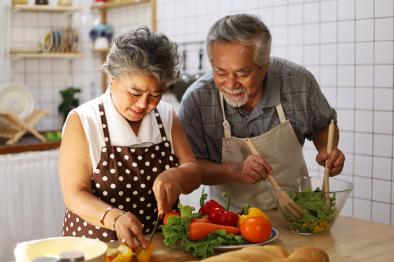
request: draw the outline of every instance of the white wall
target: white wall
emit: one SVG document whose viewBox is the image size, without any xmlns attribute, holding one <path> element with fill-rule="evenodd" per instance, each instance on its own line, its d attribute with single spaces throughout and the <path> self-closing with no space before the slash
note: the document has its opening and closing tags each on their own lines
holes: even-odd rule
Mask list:
<svg viewBox="0 0 394 262">
<path fill-rule="evenodd" d="M 198 59 L 197 50 L 204 46 L 198 42 L 204 41 L 210 25 L 224 15 L 242 12 L 259 15 L 270 28 L 273 36 L 273 55 L 284 57 L 304 65 L 313 72 L 320 83 L 323 91 L 331 105 L 337 109 L 341 138 L 340 145 L 347 157 L 345 168 L 341 177 L 354 183 L 353 193 L 344 210 L 344 214 L 364 219 L 394 224 L 393 139 L 393 62 L 394 30 L 393 26 L 394 0 L 266 0 L 262 1 L 254 0 L 243 1 L 225 0 L 158 0 L 157 17 L 158 30 L 163 32 L 178 43 L 197 42 L 180 47 L 188 49 L 187 72 L 192 73 L 197 71 Z M 73 60 L 70 74 L 67 61 L 50 59 L 44 60 L 18 60 L 13 66 L 12 80 L 26 84 L 33 91 L 37 107 L 48 109 L 53 113 L 39 124 L 39 129 L 55 129 L 61 126 L 56 109 L 60 99 L 57 91 L 72 84 L 83 89 L 81 100 L 85 101 L 99 94 L 101 85 L 101 76 L 97 69 L 100 64 L 100 58 L 92 53 L 88 33 L 97 16 L 92 13 L 89 7 L 91 1 L 73 0 L 82 6 L 81 12 L 74 15 L 73 22 L 81 31 L 81 48 L 85 58 Z M 12 41 L 40 40 L 48 29 L 68 22 L 58 14 L 43 14 L 19 13 L 13 22 Z M 110 10 L 109 20 L 118 32 L 143 24 L 149 24 L 149 5 Z M 322 174 L 322 170 L 315 163 L 315 152 L 311 144 L 307 143 L 304 148 L 309 169 L 312 174 Z M 210 68 L 205 55 L 204 60 L 204 71 Z"/>
</svg>

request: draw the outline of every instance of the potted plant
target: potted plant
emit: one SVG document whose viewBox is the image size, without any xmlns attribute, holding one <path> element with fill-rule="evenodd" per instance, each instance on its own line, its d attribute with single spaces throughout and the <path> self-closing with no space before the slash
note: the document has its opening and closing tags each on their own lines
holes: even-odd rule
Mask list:
<svg viewBox="0 0 394 262">
<path fill-rule="evenodd" d="M 75 97 L 75 93 L 79 93 L 82 91 L 78 88 L 73 87 L 69 87 L 63 90 L 60 90 L 60 94 L 62 98 L 62 100 L 58 107 L 58 112 L 63 116 L 63 120 L 65 120 L 70 111 L 75 108 L 79 106 L 79 99 Z"/>
</svg>

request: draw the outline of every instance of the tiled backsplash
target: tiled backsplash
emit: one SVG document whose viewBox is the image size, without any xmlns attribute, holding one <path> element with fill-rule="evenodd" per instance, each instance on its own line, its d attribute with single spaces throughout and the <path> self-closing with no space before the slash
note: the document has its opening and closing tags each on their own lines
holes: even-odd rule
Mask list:
<svg viewBox="0 0 394 262">
<path fill-rule="evenodd" d="M 354 190 L 344 209 L 343 214 L 384 223 L 394 224 L 393 135 L 393 29 L 394 0 L 337 0 L 315 1 L 311 0 L 255 1 L 179 1 L 163 0 L 158 2 L 158 20 L 159 30 L 167 33 L 173 39 L 180 42 L 204 40 L 209 26 L 217 19 L 227 14 L 243 12 L 255 14 L 261 17 L 271 30 L 273 37 L 272 54 L 289 59 L 305 66 L 314 74 L 329 102 L 337 110 L 339 125 L 341 132 L 340 147 L 346 154 L 346 164 L 341 177 L 354 183 Z M 311 175 L 320 175 L 324 172 L 315 162 L 316 152 L 312 143 L 307 142 L 304 148 L 305 156 Z M 179 12 L 169 12 L 169 10 L 179 10 Z"/>
<path fill-rule="evenodd" d="M 394 224 L 393 116 L 393 64 L 394 30 L 393 26 L 394 0 L 263 0 L 233 1 L 227 0 L 157 0 L 157 20 L 158 30 L 165 33 L 173 40 L 179 43 L 185 43 L 179 47 L 188 51 L 187 73 L 195 73 L 198 69 L 198 49 L 204 47 L 199 42 L 204 41 L 209 27 L 218 19 L 224 15 L 243 12 L 258 15 L 269 27 L 273 36 L 272 55 L 283 57 L 304 65 L 314 74 L 329 102 L 337 111 L 340 131 L 340 147 L 347 157 L 346 164 L 341 177 L 354 183 L 354 190 L 344 209 L 343 214 L 384 223 Z M 40 129 L 59 129 L 61 125 L 56 112 L 60 98 L 58 91 L 72 84 L 83 89 L 81 100 L 85 101 L 99 94 L 101 85 L 101 76 L 97 69 L 101 62 L 100 57 L 91 52 L 92 45 L 88 37 L 88 33 L 98 16 L 90 10 L 91 1 L 73 0 L 83 8 L 73 15 L 72 23 L 80 30 L 81 36 L 80 47 L 84 57 L 71 62 L 53 59 L 41 60 L 18 60 L 13 65 L 12 80 L 24 83 L 32 90 L 36 100 L 36 106 L 50 110 L 53 114 L 39 125 Z M 22 41 L 39 40 L 48 29 L 68 23 L 60 14 L 28 14 L 18 13 L 19 18 L 12 18 L 12 41 Z M 114 25 L 116 33 L 150 22 L 150 12 L 149 5 L 140 5 L 109 10 L 108 21 Z M 304 147 L 305 157 L 311 174 L 320 175 L 324 172 L 315 162 L 316 151 L 309 141 Z M 209 62 L 205 55 L 203 61 L 203 71 L 209 70 Z"/>
</svg>

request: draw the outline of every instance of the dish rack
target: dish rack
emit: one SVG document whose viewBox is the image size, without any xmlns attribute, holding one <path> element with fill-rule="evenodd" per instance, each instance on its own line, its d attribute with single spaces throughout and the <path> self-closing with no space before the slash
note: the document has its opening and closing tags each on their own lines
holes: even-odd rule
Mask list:
<svg viewBox="0 0 394 262">
<path fill-rule="evenodd" d="M 45 137 L 40 134 L 35 128 L 35 126 L 41 118 L 42 118 L 49 113 L 44 110 L 35 110 L 25 119 L 21 119 L 21 118 L 12 113 L 0 113 L 0 137 L 7 139 L 6 144 L 8 145 L 12 145 L 18 142 L 25 134 L 30 133 L 42 142 L 46 141 Z"/>
</svg>

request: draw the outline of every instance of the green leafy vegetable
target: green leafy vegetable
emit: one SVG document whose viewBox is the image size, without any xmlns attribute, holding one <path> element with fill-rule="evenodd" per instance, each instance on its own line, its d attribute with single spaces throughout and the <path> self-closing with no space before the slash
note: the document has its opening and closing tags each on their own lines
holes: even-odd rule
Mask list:
<svg viewBox="0 0 394 262">
<path fill-rule="evenodd" d="M 217 246 L 228 245 L 245 244 L 246 242 L 241 236 L 237 235 L 227 235 L 224 230 L 220 230 L 209 234 L 207 238 L 201 241 L 192 241 L 188 240 L 187 235 L 187 227 L 193 218 L 197 218 L 201 215 L 197 213 L 193 213 L 194 208 L 189 206 L 184 206 L 180 205 L 179 208 L 180 208 L 181 216 L 179 217 L 173 216 L 169 217 L 167 224 L 162 226 L 162 230 L 164 237 L 164 243 L 172 248 L 179 240 L 182 248 L 186 251 L 190 253 L 194 256 L 200 258 L 205 258 L 214 254 L 214 247 Z"/>
<path fill-rule="evenodd" d="M 324 193 L 317 191 L 312 191 L 311 188 L 300 193 L 289 193 L 289 196 L 304 210 L 304 214 L 303 218 L 294 221 L 288 214 L 284 213 L 290 223 L 291 230 L 302 233 L 317 233 L 325 231 L 329 229 L 337 215 L 338 211 L 336 207 L 336 196 L 334 192 L 330 197 L 330 201 L 327 207 L 324 197 Z"/>
</svg>

